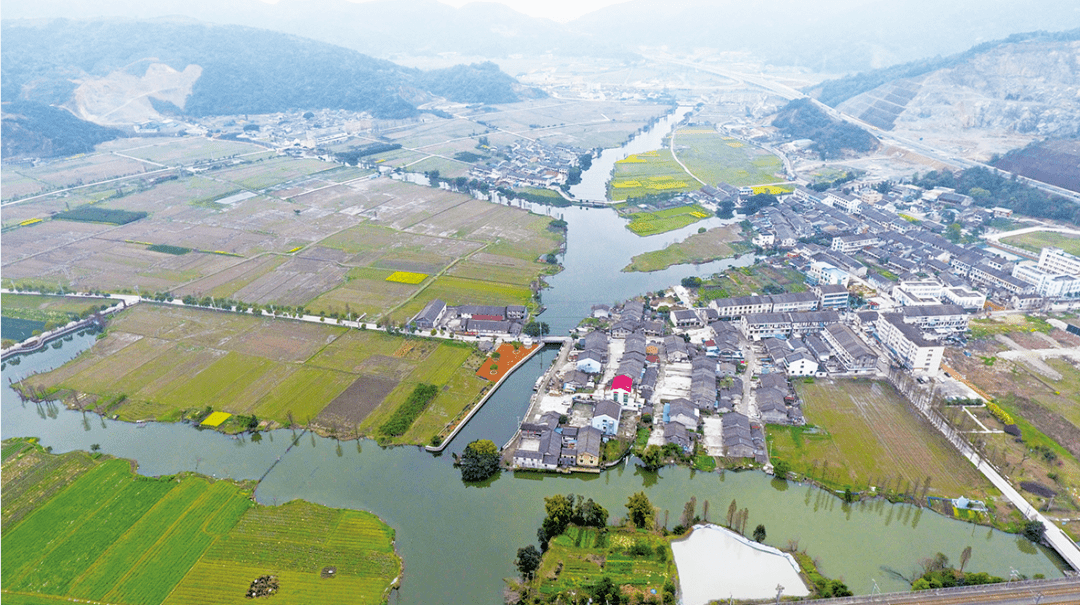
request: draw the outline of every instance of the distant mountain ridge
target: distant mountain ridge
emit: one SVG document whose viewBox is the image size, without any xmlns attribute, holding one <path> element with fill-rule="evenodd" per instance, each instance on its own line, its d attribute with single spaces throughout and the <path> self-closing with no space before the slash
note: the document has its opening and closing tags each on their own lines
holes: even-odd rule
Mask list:
<svg viewBox="0 0 1080 605">
<path fill-rule="evenodd" d="M 942 133 L 959 130 L 978 129 L 1038 136 L 1076 136 L 1080 131 L 1080 28 L 1063 32 L 1032 32 L 978 45 L 965 52 L 873 71 L 823 83 L 808 92 L 822 101 L 883 130 L 924 131 Z"/>
<path fill-rule="evenodd" d="M 532 18 L 497 3 L 471 2 L 457 9 L 435 0 L 376 0 L 358 3 L 345 0 L 280 0 L 273 4 L 256 0 L 157 0 L 142 2 L 118 0 L 73 3 L 68 0 L 4 0 L 4 18 L 121 16 L 144 19 L 180 15 L 216 23 L 233 23 L 296 34 L 351 48 L 376 57 L 458 55 L 498 59 L 512 56 L 621 57 L 640 52 L 644 47 L 691 55 L 702 49 L 724 52 L 746 52 L 763 61 L 779 65 L 795 65 L 825 73 L 851 73 L 964 50 L 983 41 L 1002 38 L 1018 31 L 1053 30 L 1080 27 L 1080 6 L 1074 0 L 1032 0 L 1021 3 L 1010 0 L 904 0 L 834 0 L 827 3 L 800 0 L 631 0 L 603 8 L 564 24 L 545 19 Z"/>
<path fill-rule="evenodd" d="M 368 112 L 379 118 L 400 118 L 418 115 L 417 105 L 441 97 L 464 103 L 506 103 L 520 100 L 522 93 L 534 95 L 490 63 L 423 72 L 332 45 L 291 35 L 231 25 L 219 25 L 163 20 L 152 22 L 111 20 L 73 21 L 60 19 L 41 23 L 4 20 L 2 26 L 3 47 L 0 56 L 5 107 L 17 101 L 24 114 L 38 116 L 35 120 L 22 119 L 22 128 L 5 128 L 5 134 L 27 134 L 51 112 L 34 111 L 30 104 L 63 107 L 87 121 L 105 125 L 122 125 L 148 120 L 164 110 L 196 117 L 202 116 L 269 113 L 299 109 L 339 109 Z M 28 137 L 28 150 L 67 149 L 67 144 L 43 145 L 39 137 Z M 4 152 L 10 155 L 20 148 L 17 142 L 5 141 Z M 63 129 L 46 128 L 54 135 Z"/>
</svg>

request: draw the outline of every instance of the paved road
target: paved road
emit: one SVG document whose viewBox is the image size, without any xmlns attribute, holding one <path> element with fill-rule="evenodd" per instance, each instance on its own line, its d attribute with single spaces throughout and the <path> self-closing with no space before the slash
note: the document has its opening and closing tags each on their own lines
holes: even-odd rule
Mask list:
<svg viewBox="0 0 1080 605">
<path fill-rule="evenodd" d="M 986 234 L 982 237 L 987 240 L 998 241 L 1001 239 L 1033 232 L 1056 232 L 1071 235 L 1080 235 L 1080 230 L 1068 228 L 1049 226 L 1037 226 L 1035 227 L 1027 227 L 1009 231 Z"/>
<path fill-rule="evenodd" d="M 952 428 L 941 416 L 935 413 L 928 403 L 916 406 L 919 410 L 954 446 L 961 454 L 971 461 L 982 474 L 1028 519 L 1041 522 L 1045 527 L 1045 540 L 1074 570 L 1080 570 L 1080 549 L 1061 528 L 1050 521 L 1029 503 L 1023 497 L 991 464 L 987 462 L 974 450 L 961 433 Z"/>
</svg>

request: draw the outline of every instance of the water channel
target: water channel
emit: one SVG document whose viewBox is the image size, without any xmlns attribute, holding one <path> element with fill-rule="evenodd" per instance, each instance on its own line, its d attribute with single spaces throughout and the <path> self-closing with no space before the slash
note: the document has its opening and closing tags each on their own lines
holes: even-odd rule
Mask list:
<svg viewBox="0 0 1080 605">
<path fill-rule="evenodd" d="M 1015 536 L 950 519 L 916 507 L 877 501 L 848 505 L 832 495 L 812 487 L 772 480 L 762 473 L 701 473 L 674 467 L 648 473 L 630 461 L 601 475 L 561 476 L 506 472 L 482 486 L 464 486 L 448 455 L 434 456 L 414 447 L 382 448 L 370 441 L 340 442 L 305 434 L 286 456 L 285 452 L 295 433 L 285 430 L 263 434 L 260 440 L 238 439 L 184 425 L 118 423 L 64 409 L 21 402 L 8 382 L 59 366 L 95 342 L 93 336 L 77 336 L 59 349 L 48 347 L 3 370 L 1 437 L 38 436 L 58 453 L 100 444 L 102 452 L 139 461 L 139 473 L 157 475 L 192 470 L 219 477 L 254 480 L 281 459 L 256 490 L 257 500 L 268 505 L 299 498 L 331 506 L 371 510 L 396 529 L 397 545 L 406 565 L 403 587 L 392 596 L 394 604 L 500 604 L 503 579 L 514 575 L 512 560 L 517 548 L 535 542 L 535 532 L 543 516 L 543 497 L 557 493 L 579 493 L 602 503 L 616 518 L 624 515 L 627 496 L 642 489 L 662 511 L 669 510 L 673 526 L 690 496 L 710 503 L 710 519 L 719 520 L 732 500 L 750 511 L 747 526 L 766 525 L 769 544 L 783 548 L 793 539 L 819 560 L 823 574 L 843 578 L 856 593 L 870 593 L 876 580 L 882 591 L 907 590 L 907 585 L 884 568 L 912 574 L 919 560 L 941 551 L 956 561 L 965 545 L 974 547 L 968 568 L 1008 577 L 1011 568 L 1028 575 L 1060 576 L 1061 563 L 1055 554 Z M 687 237 L 703 223 L 675 232 L 642 239 L 630 233 L 611 209 L 550 209 L 568 221 L 568 248 L 562 259 L 565 271 L 551 278 L 543 296 L 548 310 L 542 317 L 557 335 L 574 326 L 596 302 L 610 302 L 670 285 L 686 275 L 711 273 L 733 264 L 750 264 L 752 256 L 646 274 L 620 272 L 632 255 Z M 554 350 L 533 358 L 504 384 L 447 450 L 459 453 L 472 438 L 489 438 L 501 445 L 510 437 L 526 408 L 532 385 L 553 358 Z M 709 219 L 706 227 L 724 223 L 718 219 Z"/>
</svg>

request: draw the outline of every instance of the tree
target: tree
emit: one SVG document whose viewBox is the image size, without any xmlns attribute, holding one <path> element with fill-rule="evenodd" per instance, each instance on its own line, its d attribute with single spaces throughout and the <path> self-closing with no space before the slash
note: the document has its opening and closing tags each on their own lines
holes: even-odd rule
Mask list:
<svg viewBox="0 0 1080 605">
<path fill-rule="evenodd" d="M 554 496 L 544 498 L 546 515 L 538 532 L 538 536 L 542 549 L 546 550 L 548 542 L 553 538 L 563 533 L 569 523 L 573 520 L 574 512 L 574 500 L 573 496 L 554 495 Z"/>
<path fill-rule="evenodd" d="M 972 548 L 969 544 L 962 552 L 960 558 L 960 571 L 963 572 L 964 568 L 969 560 L 971 556 L 972 552 Z"/>
<path fill-rule="evenodd" d="M 716 217 L 723 219 L 729 219 L 733 218 L 734 203 L 730 201 L 723 201 L 719 203 L 716 213 Z"/>
<path fill-rule="evenodd" d="M 1039 521 L 1032 520 L 1027 522 L 1026 522 L 1021 532 L 1023 536 L 1033 542 L 1037 543 L 1042 541 L 1045 535 L 1045 527 L 1043 523 Z"/>
<path fill-rule="evenodd" d="M 629 497 L 627 504 L 628 511 L 631 522 L 638 528 L 646 528 L 651 525 L 654 517 L 654 508 L 644 492 L 637 492 Z"/>
<path fill-rule="evenodd" d="M 959 243 L 962 237 L 962 224 L 955 222 L 948 225 L 944 236 L 953 243 Z"/>
<path fill-rule="evenodd" d="M 758 524 L 753 532 L 753 539 L 757 542 L 763 542 L 764 539 L 766 539 L 766 527 L 762 524 Z"/>
<path fill-rule="evenodd" d="M 531 321 L 524 326 L 523 331 L 526 334 L 533 337 L 539 337 L 550 333 L 550 328 L 547 323 L 541 322 Z"/>
<path fill-rule="evenodd" d="M 472 482 L 481 481 L 490 477 L 498 471 L 499 465 L 499 452 L 497 446 L 490 440 L 476 440 L 468 444 L 459 462 L 463 481 Z"/>
<path fill-rule="evenodd" d="M 622 601 L 620 589 L 612 580 L 609 576 L 604 576 L 590 587 L 594 603 L 616 605 Z"/>
<path fill-rule="evenodd" d="M 530 543 L 528 546 L 518 549 L 515 565 L 524 579 L 529 579 L 540 565 L 542 556 L 539 550 Z"/>
<path fill-rule="evenodd" d="M 91 444 L 90 449 L 91 451 L 96 452 L 100 451 L 101 447 L 99 443 L 93 443 L 95 444 Z"/>
<path fill-rule="evenodd" d="M 695 288 L 701 286 L 702 282 L 700 277 L 693 276 L 689 276 L 681 279 L 681 286 L 688 288 Z"/>
<path fill-rule="evenodd" d="M 640 457 L 645 467 L 650 470 L 654 470 L 660 468 L 663 464 L 663 451 L 661 447 L 655 444 L 651 444 L 645 448 Z"/>
<path fill-rule="evenodd" d="M 774 473 L 776 478 L 786 480 L 789 472 L 790 472 L 790 463 L 784 460 L 777 459 L 773 461 Z"/>
<path fill-rule="evenodd" d="M 581 526 L 602 528 L 606 526 L 609 515 L 608 511 L 602 506 L 594 501 L 590 498 L 583 501 L 582 497 L 578 495 L 576 505 L 573 513 L 572 522 Z"/>
</svg>

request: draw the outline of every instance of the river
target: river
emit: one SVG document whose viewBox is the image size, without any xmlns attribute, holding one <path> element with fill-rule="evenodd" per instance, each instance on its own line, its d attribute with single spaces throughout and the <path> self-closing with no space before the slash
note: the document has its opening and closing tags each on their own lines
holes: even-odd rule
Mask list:
<svg viewBox="0 0 1080 605">
<path fill-rule="evenodd" d="M 655 505 L 670 512 L 669 526 L 674 524 L 690 496 L 710 501 L 711 520 L 721 519 L 733 499 L 750 511 L 747 526 L 766 525 L 769 544 L 785 548 L 792 539 L 818 559 L 823 574 L 844 579 L 856 593 L 868 594 L 876 582 L 883 591 L 906 590 L 906 584 L 883 568 L 911 574 L 920 560 L 941 551 L 956 561 L 965 545 L 974 547 L 968 568 L 1008 577 L 1011 567 L 1027 575 L 1059 576 L 1061 563 L 1055 554 L 1009 534 L 953 520 L 912 506 L 877 501 L 848 505 L 830 494 L 809 486 L 776 481 L 759 472 L 716 474 L 675 467 L 648 473 L 630 462 L 600 475 L 562 476 L 506 472 L 482 486 L 464 486 L 449 454 L 436 457 L 416 447 L 382 448 L 368 440 L 343 442 L 300 434 L 299 446 L 284 454 L 295 433 L 285 430 L 262 434 L 261 439 L 235 438 L 181 424 L 128 424 L 105 420 L 95 415 L 21 402 L 8 383 L 61 365 L 95 342 L 88 334 L 64 343 L 61 349 L 46 348 L 4 368 L 0 437 L 37 436 L 57 453 L 99 444 L 103 452 L 139 461 L 139 473 L 156 476 L 190 469 L 218 477 L 255 480 L 281 458 L 257 489 L 256 498 L 264 504 L 278 504 L 299 498 L 331 506 L 370 510 L 394 527 L 405 566 L 404 586 L 391 597 L 399 604 L 500 604 L 503 579 L 515 574 L 512 561 L 518 547 L 535 542 L 536 530 L 543 516 L 543 497 L 558 493 L 582 494 L 603 504 L 615 518 L 624 515 L 628 495 L 644 489 Z M 715 217 L 676 232 L 641 239 L 625 229 L 625 222 L 608 209 L 542 208 L 568 220 L 568 246 L 561 260 L 566 270 L 550 278 L 543 297 L 548 310 L 542 317 L 557 335 L 576 325 L 596 302 L 610 302 L 666 287 L 687 275 L 708 274 L 727 266 L 750 264 L 752 256 L 652 273 L 621 273 L 631 256 L 686 237 L 700 227 L 726 223 Z M 511 436 L 527 406 L 533 383 L 554 357 L 554 349 L 532 359 L 506 382 L 447 449 L 459 453 L 470 440 L 483 437 L 502 444 Z"/>
<path fill-rule="evenodd" d="M 680 121 L 689 113 L 693 111 L 692 107 L 682 106 L 662 118 L 651 127 L 635 135 L 626 143 L 620 147 L 603 150 L 599 157 L 595 157 L 589 170 L 583 172 L 580 183 L 570 188 L 571 195 L 580 200 L 602 201 L 607 199 L 607 185 L 616 162 L 634 154 L 660 149 L 663 145 L 663 140 Z"/>
</svg>

